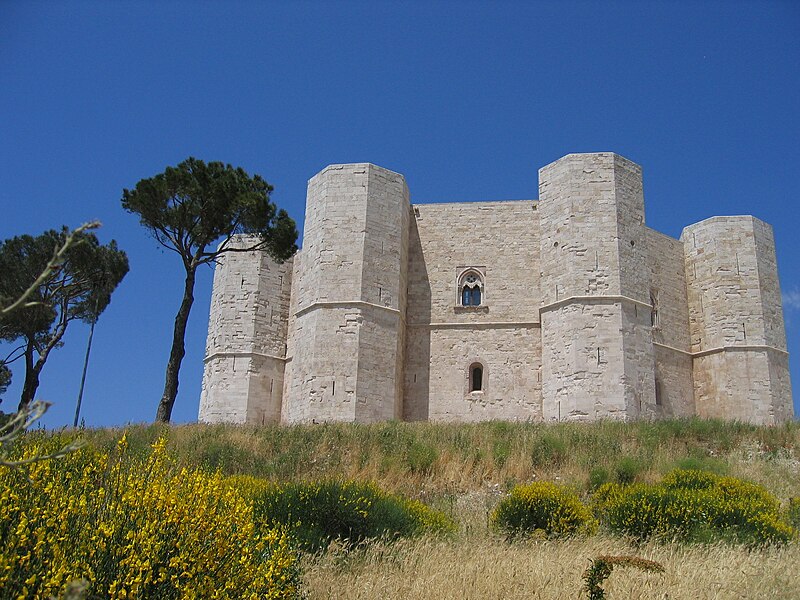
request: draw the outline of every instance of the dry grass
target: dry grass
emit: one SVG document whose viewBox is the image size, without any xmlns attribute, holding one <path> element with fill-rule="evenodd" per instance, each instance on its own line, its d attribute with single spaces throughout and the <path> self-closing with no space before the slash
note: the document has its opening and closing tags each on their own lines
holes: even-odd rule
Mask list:
<svg viewBox="0 0 800 600">
<path fill-rule="evenodd" d="M 760 427 L 743 424 L 692 419 L 672 421 L 627 423 L 613 422 L 543 424 L 493 422 L 474 424 L 413 423 L 339 424 L 250 427 L 229 425 L 135 426 L 127 428 L 131 447 L 144 453 L 159 435 L 167 431 L 169 451 L 184 464 L 220 468 L 224 474 L 247 474 L 280 481 L 340 478 L 374 481 L 388 490 L 426 499 L 425 495 L 457 495 L 496 486 L 507 490 L 512 484 L 540 480 L 555 480 L 586 488 L 592 470 L 604 469 L 612 480 L 621 460 L 628 459 L 638 465 L 637 479 L 654 482 L 675 466 L 686 466 L 686 462 L 760 483 L 781 497 L 800 496 L 800 479 L 795 475 L 800 467 L 800 423 L 794 422 L 778 427 Z M 84 435 L 94 443 L 111 448 L 121 434 L 120 430 L 87 430 Z"/>
<path fill-rule="evenodd" d="M 224 474 L 247 474 L 279 481 L 343 478 L 375 482 L 385 489 L 418 498 L 448 512 L 462 525 L 455 539 L 403 540 L 390 545 L 377 545 L 349 554 L 334 549 L 308 563 L 305 580 L 311 599 L 476 598 L 581 598 L 582 574 L 593 556 L 631 554 L 662 563 L 666 573 L 656 574 L 616 568 L 605 587 L 610 598 L 791 598 L 800 599 L 800 541 L 781 548 L 750 550 L 741 546 L 648 544 L 636 548 L 617 538 L 599 536 L 583 539 L 508 544 L 488 531 L 487 513 L 513 484 L 539 480 L 557 480 L 587 492 L 592 475 L 604 470 L 613 481 L 624 461 L 634 465 L 636 480 L 655 482 L 675 466 L 704 468 L 757 482 L 785 501 L 800 494 L 800 423 L 794 422 L 778 427 L 756 427 L 747 424 L 694 420 L 629 423 L 610 422 L 563 424 L 500 423 L 462 424 L 411 423 L 347 424 L 247 427 L 227 425 L 137 426 L 127 428 L 131 451 L 145 453 L 156 438 L 166 432 L 169 452 L 182 464 L 221 470 Z M 113 447 L 122 432 L 118 430 L 87 430 L 84 434 L 93 445 Z"/>
<path fill-rule="evenodd" d="M 309 560 L 304 579 L 310 599 L 385 600 L 419 599 L 454 600 L 572 599 L 585 598 L 582 575 L 592 558 L 602 555 L 633 555 L 658 562 L 666 568 L 663 574 L 646 573 L 630 568 L 616 568 L 604 586 L 609 598 L 691 600 L 714 599 L 800 599 L 800 541 L 781 547 L 752 550 L 742 546 L 720 544 L 696 545 L 650 543 L 636 546 L 618 538 L 601 535 L 563 540 L 538 540 L 510 543 L 489 531 L 486 517 L 501 495 L 490 491 L 465 493 L 454 502 L 453 511 L 463 527 L 454 539 L 409 539 L 369 546 L 355 553 L 346 553 L 336 546 L 320 557 Z"/>
<path fill-rule="evenodd" d="M 487 515 L 501 495 L 491 491 L 460 494 L 452 508 L 462 527 L 460 534 L 453 539 L 409 539 L 366 547 L 354 553 L 346 553 L 336 546 L 317 559 L 310 559 L 305 574 L 305 586 L 311 599 L 383 600 L 418 599 L 473 599 L 489 600 L 585 598 L 582 575 L 592 558 L 602 555 L 633 555 L 660 563 L 665 569 L 664 574 L 644 573 L 635 569 L 617 567 L 604 585 L 608 598 L 625 598 L 670 600 L 800 598 L 800 543 L 756 550 L 724 544 L 698 545 L 650 543 L 636 546 L 618 538 L 601 535 L 563 540 L 538 540 L 510 543 L 490 532 L 487 525 Z"/>
<path fill-rule="evenodd" d="M 509 544 L 497 538 L 485 536 L 451 541 L 426 539 L 401 541 L 391 545 L 368 548 L 357 556 L 344 557 L 333 551 L 316 560 L 307 571 L 304 581 L 312 599 L 473 599 L 558 599 L 582 597 L 582 574 L 589 564 L 589 559 L 602 554 L 623 555 L 631 554 L 659 562 L 666 568 L 663 574 L 644 573 L 632 568 L 616 568 L 604 587 L 609 598 L 697 599 L 800 598 L 800 575 L 795 567 L 800 561 L 800 546 L 796 544 L 768 550 L 750 551 L 742 547 L 715 545 L 706 546 L 648 545 L 636 548 L 620 540 L 597 536 L 583 540 L 545 541 Z"/>
</svg>

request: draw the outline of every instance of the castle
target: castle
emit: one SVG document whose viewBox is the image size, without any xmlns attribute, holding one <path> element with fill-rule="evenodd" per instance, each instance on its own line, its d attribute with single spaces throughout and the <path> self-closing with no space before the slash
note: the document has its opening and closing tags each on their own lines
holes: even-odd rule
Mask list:
<svg viewBox="0 0 800 600">
<path fill-rule="evenodd" d="M 539 200 L 411 204 L 404 176 L 371 164 L 330 165 L 309 181 L 303 247 L 292 259 L 278 265 L 264 252 L 227 253 L 215 271 L 199 421 L 240 423 L 409 420 L 441 421 L 645 419 L 697 415 L 773 425 L 793 418 L 787 351 L 772 227 L 751 216 L 713 217 L 685 228 L 678 241 L 645 226 L 641 167 L 614 153 L 569 154 L 539 170 Z"/>
</svg>

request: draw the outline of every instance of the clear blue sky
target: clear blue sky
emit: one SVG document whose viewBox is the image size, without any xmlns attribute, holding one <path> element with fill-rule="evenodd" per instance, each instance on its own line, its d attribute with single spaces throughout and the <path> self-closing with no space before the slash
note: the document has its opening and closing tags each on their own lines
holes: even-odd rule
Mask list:
<svg viewBox="0 0 800 600">
<path fill-rule="evenodd" d="M 538 168 L 570 152 L 615 151 L 643 166 L 648 225 L 677 238 L 684 226 L 713 215 L 753 214 L 774 226 L 797 411 L 800 402 L 800 261 L 798 193 L 800 189 L 800 4 L 793 2 L 309 2 L 12 2 L 0 0 L 0 239 L 99 218 L 104 224 L 101 240 L 116 239 L 129 256 L 132 268 L 98 323 L 82 413 L 89 426 L 153 420 L 162 389 L 172 324 L 182 291 L 182 270 L 173 254 L 162 250 L 120 205 L 121 190 L 188 157 L 229 162 L 266 178 L 276 188 L 272 198 L 302 225 L 307 180 L 328 163 L 368 161 L 405 174 L 414 202 L 536 198 Z M 44 421 L 49 427 L 71 423 L 88 327 L 73 323 L 64 347 L 54 353 L 43 371 L 39 397 L 56 403 Z M 199 277 L 174 419 L 178 423 L 197 419 L 212 272 L 208 268 Z M 18 366 L 2 408 L 15 407 L 24 373 Z"/>
</svg>

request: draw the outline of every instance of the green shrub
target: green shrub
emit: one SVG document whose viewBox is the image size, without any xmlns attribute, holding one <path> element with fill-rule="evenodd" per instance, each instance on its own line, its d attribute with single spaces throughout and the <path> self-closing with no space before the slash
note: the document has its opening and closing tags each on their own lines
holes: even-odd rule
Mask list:
<svg viewBox="0 0 800 600">
<path fill-rule="evenodd" d="M 511 454 L 511 444 L 507 438 L 497 438 L 492 441 L 492 453 L 495 466 L 499 469 L 503 467 Z"/>
<path fill-rule="evenodd" d="M 643 466 L 639 460 L 631 457 L 624 457 L 620 459 L 615 467 L 615 474 L 617 483 L 624 484 L 632 484 L 643 469 Z"/>
<path fill-rule="evenodd" d="M 589 474 L 589 490 L 595 490 L 609 481 L 610 477 L 608 470 L 603 467 L 594 467 Z"/>
<path fill-rule="evenodd" d="M 714 473 L 718 475 L 725 475 L 728 471 L 728 465 L 724 461 L 710 457 L 690 456 L 676 461 L 675 466 L 681 470 L 706 471 Z"/>
<path fill-rule="evenodd" d="M 340 540 L 352 545 L 371 539 L 414 536 L 425 532 L 444 533 L 455 530 L 455 524 L 445 515 L 428 507 L 420 502 L 384 492 L 374 484 L 348 481 L 325 481 L 308 483 L 269 484 L 252 492 L 256 526 L 267 529 L 279 526 L 288 528 L 299 547 L 307 552 L 316 552 L 325 549 L 333 540 Z"/>
<path fill-rule="evenodd" d="M 126 436 L 122 437 L 112 453 L 89 446 L 56 460 L 43 461 L 18 469 L 0 469 L 0 598 L 38 598 L 61 597 L 68 583 L 83 579 L 87 598 L 155 598 L 160 600 L 221 597 L 292 599 L 301 597 L 299 560 L 286 535 L 278 530 L 255 529 L 251 504 L 237 487 L 229 485 L 219 472 L 211 474 L 195 469 L 177 468 L 166 450 L 166 437 L 156 440 L 145 459 L 129 455 Z M 24 437 L 16 449 L 19 460 L 50 453 L 62 446 L 62 435 Z"/>
<path fill-rule="evenodd" d="M 586 592 L 589 600 L 602 600 L 606 598 L 605 591 L 602 586 L 604 582 L 611 574 L 614 568 L 618 566 L 627 567 L 634 567 L 647 572 L 663 573 L 664 567 L 660 563 L 633 556 L 620 556 L 602 555 L 590 561 L 590 566 L 582 573 L 585 584 L 582 591 Z"/>
<path fill-rule="evenodd" d="M 426 474 L 430 473 L 433 466 L 438 457 L 438 452 L 436 448 L 430 445 L 418 441 L 414 441 L 408 446 L 407 455 L 408 467 L 412 472 Z"/>
<path fill-rule="evenodd" d="M 724 540 L 752 544 L 762 544 L 787 541 L 797 534 L 791 525 L 781 517 L 779 501 L 763 488 L 753 483 L 700 471 L 675 470 L 664 477 L 661 483 L 654 485 L 639 483 L 627 486 L 607 484 L 599 488 L 593 498 L 593 510 L 600 521 L 613 532 L 624 534 L 639 539 L 645 539 L 653 536 L 688 541 L 703 541 Z"/>
<path fill-rule="evenodd" d="M 558 467 L 563 465 L 566 461 L 568 457 L 568 451 L 566 442 L 561 438 L 552 433 L 546 432 L 534 440 L 531 451 L 531 456 L 532 464 L 535 468 L 552 467 Z"/>
<path fill-rule="evenodd" d="M 711 472 L 699 470 L 693 470 L 675 469 L 666 475 L 661 482 L 662 486 L 668 489 L 677 490 L 683 489 L 688 490 L 705 490 L 710 489 L 716 486 L 720 480 L 720 477 Z"/>
<path fill-rule="evenodd" d="M 526 536 L 540 532 L 549 537 L 563 536 L 594 532 L 596 523 L 590 511 L 571 489 L 548 482 L 537 482 L 531 484 L 515 486 L 507 497 L 500 502 L 491 516 L 491 524 L 510 538 Z"/>
<path fill-rule="evenodd" d="M 800 498 L 791 498 L 788 505 L 787 512 L 787 519 L 795 528 L 800 529 Z"/>
</svg>

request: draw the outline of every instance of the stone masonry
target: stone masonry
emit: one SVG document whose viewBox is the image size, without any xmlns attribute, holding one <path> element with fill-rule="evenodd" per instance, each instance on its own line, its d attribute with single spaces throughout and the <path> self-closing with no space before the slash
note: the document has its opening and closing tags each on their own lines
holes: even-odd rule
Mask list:
<svg viewBox="0 0 800 600">
<path fill-rule="evenodd" d="M 263 252 L 226 253 L 215 271 L 199 421 L 240 423 L 409 420 L 437 421 L 646 419 L 700 415 L 774 425 L 793 417 L 784 321 L 771 226 L 751 216 L 714 217 L 685 228 L 678 241 L 645 226 L 641 167 L 614 153 L 571 154 L 539 170 L 539 200 L 411 205 L 404 176 L 371 164 L 330 165 L 309 181 L 303 247 L 291 260 L 279 265 Z M 234 241 L 246 248 L 247 237 Z"/>
</svg>

